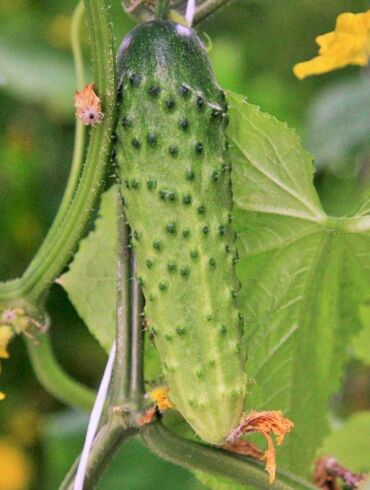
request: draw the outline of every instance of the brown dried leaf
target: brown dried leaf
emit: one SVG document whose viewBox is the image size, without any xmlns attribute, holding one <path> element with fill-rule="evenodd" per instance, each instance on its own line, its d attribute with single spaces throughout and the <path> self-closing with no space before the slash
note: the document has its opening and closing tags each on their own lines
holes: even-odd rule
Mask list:
<svg viewBox="0 0 370 490">
<path fill-rule="evenodd" d="M 94 84 L 90 83 L 84 87 L 81 91 L 76 91 L 75 96 L 75 101 L 76 117 L 85 125 L 95 125 L 101 123 L 104 116 L 101 110 L 101 103 L 100 99 L 96 94 L 94 90 Z"/>
<path fill-rule="evenodd" d="M 229 435 L 228 440 L 229 443 L 233 443 L 244 434 L 256 432 L 263 434 L 267 441 L 268 445 L 267 449 L 261 458 L 265 463 L 265 468 L 269 475 L 270 479 L 270 484 L 274 483 L 276 470 L 276 457 L 274 443 L 272 437 L 273 433 L 276 437 L 276 441 L 277 445 L 282 444 L 285 436 L 288 433 L 293 429 L 294 425 L 292 421 L 282 415 L 282 411 L 265 411 L 259 412 L 253 411 L 244 416 L 239 426 Z"/>
</svg>

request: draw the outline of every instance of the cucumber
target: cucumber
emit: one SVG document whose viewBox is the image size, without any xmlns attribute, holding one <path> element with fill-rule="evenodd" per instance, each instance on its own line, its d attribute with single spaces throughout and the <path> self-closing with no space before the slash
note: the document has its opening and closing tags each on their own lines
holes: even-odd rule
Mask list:
<svg viewBox="0 0 370 490">
<path fill-rule="evenodd" d="M 167 21 L 152 21 L 138 26 L 122 41 L 117 58 L 120 84 L 119 114 L 116 147 L 118 170 L 127 219 L 132 231 L 132 242 L 138 261 L 138 277 L 146 300 L 145 313 L 147 322 L 159 352 L 171 401 L 202 440 L 219 446 L 240 421 L 245 398 L 246 382 L 244 371 L 244 354 L 241 346 L 242 318 L 234 303 L 239 285 L 235 275 L 236 250 L 230 215 L 232 203 L 230 172 L 224 129 L 227 122 L 225 95 L 216 82 L 203 45 L 192 29 Z"/>
</svg>

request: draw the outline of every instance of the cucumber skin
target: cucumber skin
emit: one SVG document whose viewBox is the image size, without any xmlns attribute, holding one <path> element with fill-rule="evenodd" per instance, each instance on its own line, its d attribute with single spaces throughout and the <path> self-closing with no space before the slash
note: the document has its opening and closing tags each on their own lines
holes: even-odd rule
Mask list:
<svg viewBox="0 0 370 490">
<path fill-rule="evenodd" d="M 138 26 L 123 40 L 117 58 L 121 94 L 116 135 L 118 170 L 127 219 L 131 227 L 138 264 L 138 276 L 146 299 L 145 316 L 159 352 L 170 397 L 177 409 L 202 439 L 210 444 L 221 445 L 240 421 L 246 390 L 244 367 L 245 356 L 241 346 L 242 318 L 235 306 L 235 298 L 239 285 L 235 275 L 236 252 L 230 214 L 232 203 L 230 174 L 224 130 L 227 107 L 224 94 L 216 82 L 203 45 L 193 30 L 168 21 L 152 21 Z"/>
</svg>

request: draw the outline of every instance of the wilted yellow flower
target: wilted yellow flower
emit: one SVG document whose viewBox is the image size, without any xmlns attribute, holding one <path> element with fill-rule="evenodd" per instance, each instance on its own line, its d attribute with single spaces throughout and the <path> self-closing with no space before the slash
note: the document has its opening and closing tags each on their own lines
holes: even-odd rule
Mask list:
<svg viewBox="0 0 370 490">
<path fill-rule="evenodd" d="M 363 66 L 369 64 L 370 52 L 370 9 L 366 12 L 357 14 L 351 13 L 343 13 L 338 16 L 336 23 L 335 31 L 317 37 L 316 41 L 320 48 L 318 56 L 308 61 L 296 64 L 293 69 L 294 74 L 300 79 L 313 75 L 317 75 L 350 65 L 358 65 Z"/>
<path fill-rule="evenodd" d="M 168 395 L 169 389 L 165 386 L 161 386 L 163 387 L 158 387 L 149 392 L 148 395 L 156 404 L 158 406 L 159 410 L 164 410 L 172 408 L 174 408 L 175 405 L 169 400 Z"/>
</svg>

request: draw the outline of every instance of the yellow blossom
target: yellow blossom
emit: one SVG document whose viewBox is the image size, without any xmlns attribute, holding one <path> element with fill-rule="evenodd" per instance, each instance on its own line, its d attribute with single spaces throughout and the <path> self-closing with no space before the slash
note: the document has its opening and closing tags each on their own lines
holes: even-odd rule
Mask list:
<svg viewBox="0 0 370 490">
<path fill-rule="evenodd" d="M 0 490 L 23 490 L 29 486 L 31 475 L 31 466 L 23 451 L 14 445 L 9 441 L 3 438 L 0 442 Z"/>
<path fill-rule="evenodd" d="M 350 65 L 358 65 L 363 66 L 369 64 L 370 54 L 370 9 L 366 12 L 357 14 L 351 13 L 343 13 L 338 16 L 336 23 L 335 31 L 324 34 L 317 37 L 316 41 L 319 46 L 319 56 L 305 62 L 299 63 L 294 66 L 293 71 L 297 78 L 302 79 L 308 76 L 317 75 Z"/>
<path fill-rule="evenodd" d="M 9 354 L 7 350 L 8 344 L 12 337 L 13 337 L 14 333 L 13 329 L 10 326 L 6 325 L 0 325 L 0 358 L 9 358 Z"/>
</svg>

